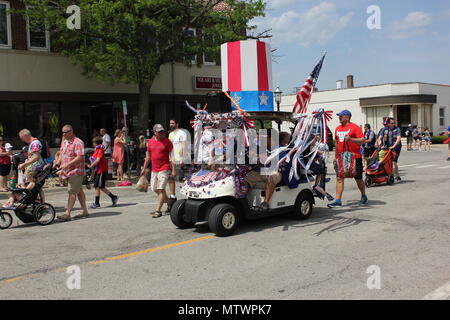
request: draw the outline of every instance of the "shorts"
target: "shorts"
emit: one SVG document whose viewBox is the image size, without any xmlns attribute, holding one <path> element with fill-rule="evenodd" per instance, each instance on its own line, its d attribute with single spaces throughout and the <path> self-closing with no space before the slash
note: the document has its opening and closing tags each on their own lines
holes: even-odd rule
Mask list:
<svg viewBox="0 0 450 320">
<path fill-rule="evenodd" d="M 411 136 L 407 136 L 407 144 L 412 144 L 413 142 L 413 137 Z"/>
<path fill-rule="evenodd" d="M 2 177 L 8 176 L 11 170 L 11 164 L 6 164 L 8 165 L 2 164 L 0 164 L 0 176 L 4 176 Z"/>
<path fill-rule="evenodd" d="M 108 176 L 108 172 L 104 172 L 100 173 L 96 173 L 94 177 L 94 188 L 96 188 L 105 189 L 106 185 L 107 178 Z"/>
<path fill-rule="evenodd" d="M 312 173 L 317 175 L 321 174 L 325 174 L 325 161 L 322 159 L 318 159 L 320 160 L 316 160 L 311 163 L 310 170 Z"/>
<path fill-rule="evenodd" d="M 355 165 L 356 173 L 355 180 L 362 180 L 363 176 L 363 165 L 362 158 L 356 158 L 355 161 Z"/>
<path fill-rule="evenodd" d="M 394 150 L 396 153 L 396 155 L 393 161 L 397 163 L 401 152 L 401 149 L 398 150 L 394 149 Z"/>
<path fill-rule="evenodd" d="M 168 171 L 152 172 L 151 175 L 151 180 L 150 182 L 151 190 L 155 192 L 158 190 L 165 190 L 166 188 L 171 171 L 167 170 Z"/>
<path fill-rule="evenodd" d="M 275 185 L 279 184 L 282 180 L 282 176 L 280 172 L 277 172 L 271 175 L 263 175 L 259 172 L 254 171 L 250 171 L 245 180 L 249 185 L 251 189 L 252 188 L 258 187 L 263 188 L 268 180 L 268 179 L 272 179 L 272 180 Z"/>
<path fill-rule="evenodd" d="M 68 193 L 71 194 L 78 194 L 82 189 L 82 184 L 84 177 L 84 176 L 77 175 L 73 175 L 68 178 Z"/>
<path fill-rule="evenodd" d="M 181 182 L 184 180 L 185 176 L 185 170 L 186 166 L 181 167 L 181 165 L 177 164 L 176 166 L 175 164 L 176 175 L 177 176 L 173 177 L 170 170 L 169 181 L 175 180 L 177 182 Z"/>
</svg>

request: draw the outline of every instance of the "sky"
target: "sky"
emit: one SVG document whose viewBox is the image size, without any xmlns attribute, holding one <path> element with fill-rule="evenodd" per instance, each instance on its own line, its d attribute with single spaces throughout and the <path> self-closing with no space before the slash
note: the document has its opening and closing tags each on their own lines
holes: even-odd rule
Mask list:
<svg viewBox="0 0 450 320">
<path fill-rule="evenodd" d="M 353 74 L 355 86 L 359 86 L 397 82 L 424 82 L 450 84 L 450 0 L 444 0 L 323 0 L 267 0 L 266 16 L 256 18 L 251 22 L 258 27 L 254 34 L 271 28 L 271 39 L 261 39 L 270 43 L 273 50 L 273 84 L 280 87 L 284 94 L 292 93 L 295 87 L 302 86 L 307 77 L 321 57 L 324 51 L 328 51 L 317 85 L 320 90 L 336 89 L 336 80 L 343 80 L 346 88 L 346 75 Z M 378 6 L 380 10 L 380 29 L 369 29 L 366 21 L 374 22 L 373 11 L 367 13 L 368 8 L 373 5 Z"/>
</svg>

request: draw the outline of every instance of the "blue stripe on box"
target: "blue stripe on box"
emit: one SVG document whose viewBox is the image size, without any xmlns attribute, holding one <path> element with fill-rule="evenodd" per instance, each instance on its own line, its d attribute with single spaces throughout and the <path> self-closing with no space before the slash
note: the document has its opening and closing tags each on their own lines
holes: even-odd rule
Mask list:
<svg viewBox="0 0 450 320">
<path fill-rule="evenodd" d="M 240 107 L 242 109 L 246 111 L 274 111 L 274 103 L 273 92 L 269 91 L 241 91 L 239 92 L 230 92 L 230 95 L 234 100 Z M 236 110 L 234 105 L 232 102 L 232 110 Z"/>
</svg>

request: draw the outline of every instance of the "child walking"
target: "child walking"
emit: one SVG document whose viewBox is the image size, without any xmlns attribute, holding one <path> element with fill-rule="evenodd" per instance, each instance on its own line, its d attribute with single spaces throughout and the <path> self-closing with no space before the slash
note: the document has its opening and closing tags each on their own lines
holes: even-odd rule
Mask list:
<svg viewBox="0 0 450 320">
<path fill-rule="evenodd" d="M 88 207 L 91 209 L 95 209 L 100 208 L 100 191 L 101 191 L 110 197 L 113 206 L 117 205 L 118 196 L 114 195 L 106 188 L 106 184 L 108 173 L 108 163 L 104 151 L 103 140 L 101 136 L 96 136 L 98 137 L 93 138 L 93 143 L 95 151 L 92 157 L 94 161 L 90 164 L 90 168 L 95 171 L 94 183 L 95 193 L 95 202 Z"/>
</svg>

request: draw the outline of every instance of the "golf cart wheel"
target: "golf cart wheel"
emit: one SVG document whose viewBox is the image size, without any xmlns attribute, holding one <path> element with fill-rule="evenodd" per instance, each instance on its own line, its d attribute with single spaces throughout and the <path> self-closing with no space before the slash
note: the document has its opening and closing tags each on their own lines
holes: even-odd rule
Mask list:
<svg viewBox="0 0 450 320">
<path fill-rule="evenodd" d="M 295 203 L 294 208 L 294 213 L 293 215 L 295 219 L 300 220 L 305 220 L 309 218 L 312 212 L 313 206 L 313 201 L 310 196 L 304 195 L 299 195 Z"/>
<path fill-rule="evenodd" d="M 177 200 L 173 205 L 170 212 L 170 216 L 173 224 L 176 226 L 181 229 L 190 228 L 194 226 L 196 222 L 186 222 L 183 217 L 184 215 L 184 208 L 186 200 Z"/>
<path fill-rule="evenodd" d="M 228 236 L 234 233 L 238 226 L 239 222 L 239 217 L 237 211 L 235 207 L 229 204 L 216 204 L 211 210 L 208 220 L 210 230 L 218 236 Z"/>
<path fill-rule="evenodd" d="M 39 205 L 33 210 L 33 216 L 36 222 L 41 225 L 47 225 L 51 224 L 54 220 L 56 216 L 56 212 L 53 206 L 47 203 L 43 203 Z"/>
<path fill-rule="evenodd" d="M 365 183 L 366 187 L 370 188 L 373 184 L 373 182 L 372 177 L 368 176 L 366 176 L 365 181 Z"/>
<path fill-rule="evenodd" d="M 0 212 L 0 229 L 6 229 L 10 227 L 13 221 L 12 215 L 6 212 Z"/>
<path fill-rule="evenodd" d="M 395 179 L 394 175 L 390 174 L 392 175 L 389 175 L 387 182 L 387 184 L 391 186 L 395 183 Z"/>
</svg>

